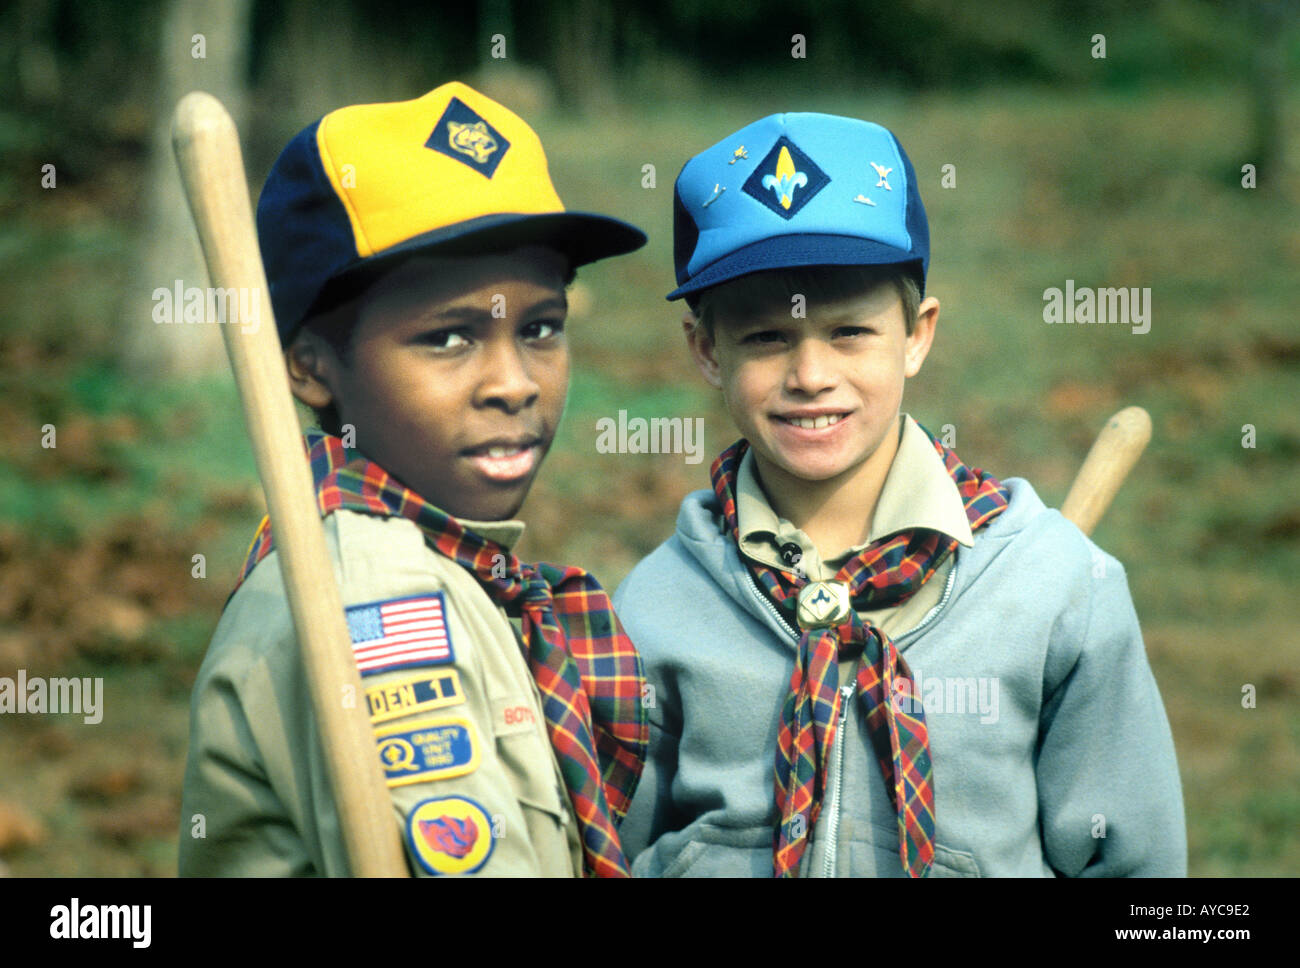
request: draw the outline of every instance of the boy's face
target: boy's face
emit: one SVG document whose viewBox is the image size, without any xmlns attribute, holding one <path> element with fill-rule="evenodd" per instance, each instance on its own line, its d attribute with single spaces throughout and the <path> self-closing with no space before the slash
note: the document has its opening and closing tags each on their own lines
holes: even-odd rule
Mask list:
<svg viewBox="0 0 1300 968">
<path fill-rule="evenodd" d="M 355 447 L 419 495 L 454 516 L 484 521 L 515 516 L 556 433 L 568 391 L 569 353 L 564 327 L 567 310 L 564 282 L 567 265 L 561 254 L 534 245 L 505 254 L 458 258 L 413 257 L 369 288 L 361 298 L 346 362 L 312 332 L 295 343 L 289 358 L 295 395 L 316 408 L 335 402 L 341 423 L 355 426 Z"/>
<path fill-rule="evenodd" d="M 788 305 L 744 318 L 729 318 L 723 305 L 715 313 L 712 340 L 686 317 L 688 342 L 705 378 L 723 392 L 725 404 L 743 436 L 751 442 L 764 482 L 783 476 L 789 483 L 832 482 L 849 478 L 877 453 L 892 462 L 905 379 L 919 372 L 933 338 L 939 305 L 933 297 L 923 300 L 912 335 L 906 333 L 901 300 L 893 284 L 885 283 L 856 298 L 806 305 L 806 318 L 794 318 Z"/>
</svg>

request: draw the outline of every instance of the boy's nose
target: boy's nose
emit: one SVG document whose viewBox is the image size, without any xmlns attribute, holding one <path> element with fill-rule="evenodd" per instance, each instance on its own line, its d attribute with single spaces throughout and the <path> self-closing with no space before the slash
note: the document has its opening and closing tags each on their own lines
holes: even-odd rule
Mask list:
<svg viewBox="0 0 1300 968">
<path fill-rule="evenodd" d="M 482 374 L 477 394 L 477 403 L 482 406 L 498 406 L 511 414 L 534 404 L 540 392 L 540 388 L 529 372 L 514 340 L 492 340 L 482 359 Z"/>
<path fill-rule="evenodd" d="M 786 389 L 790 392 L 814 395 L 835 386 L 835 373 L 831 358 L 833 351 L 823 340 L 804 338 L 798 341 L 791 350 L 786 379 Z"/>
</svg>

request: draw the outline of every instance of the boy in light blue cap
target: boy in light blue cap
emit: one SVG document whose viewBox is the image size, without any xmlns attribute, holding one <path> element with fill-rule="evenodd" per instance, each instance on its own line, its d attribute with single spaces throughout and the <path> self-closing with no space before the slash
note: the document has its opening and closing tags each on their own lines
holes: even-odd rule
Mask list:
<svg viewBox="0 0 1300 968">
<path fill-rule="evenodd" d="M 1149 665 L 1122 567 L 1018 479 L 1002 480 L 971 466 L 901 410 L 905 381 L 918 373 L 934 341 L 940 306 L 924 293 L 929 261 L 928 227 L 912 164 L 890 131 L 861 120 L 808 113 L 764 117 L 688 161 L 675 183 L 674 258 L 688 346 L 706 381 L 719 390 L 743 437 L 713 462 L 711 484 L 683 500 L 674 535 L 637 566 L 614 596 L 617 610 L 646 664 L 652 738 L 645 772 L 621 833 L 636 876 L 1134 876 L 1186 874 L 1186 836 L 1178 770 L 1167 718 Z"/>
</svg>

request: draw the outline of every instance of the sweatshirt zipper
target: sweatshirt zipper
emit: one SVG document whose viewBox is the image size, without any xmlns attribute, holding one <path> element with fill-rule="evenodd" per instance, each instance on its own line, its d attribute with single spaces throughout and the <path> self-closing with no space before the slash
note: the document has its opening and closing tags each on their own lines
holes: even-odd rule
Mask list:
<svg viewBox="0 0 1300 968">
<path fill-rule="evenodd" d="M 932 623 L 949 600 L 956 578 L 958 566 L 955 560 L 948 575 L 940 601 L 931 609 L 918 625 L 898 636 L 895 640 L 897 642 L 918 633 Z"/>
<path fill-rule="evenodd" d="M 771 601 L 765 597 L 757 585 L 756 580 L 749 569 L 745 567 L 745 573 L 748 580 L 748 587 L 755 598 L 778 622 L 787 632 L 797 645 L 800 637 L 799 632 L 789 623 Z"/>
<path fill-rule="evenodd" d="M 845 685 L 840 688 L 841 698 L 841 706 L 835 747 L 835 786 L 832 793 L 826 832 L 827 843 L 824 858 L 823 876 L 829 878 L 836 877 L 837 855 L 837 844 L 843 776 L 844 748 L 846 741 L 846 726 L 849 708 L 854 689 L 853 685 Z"/>
</svg>

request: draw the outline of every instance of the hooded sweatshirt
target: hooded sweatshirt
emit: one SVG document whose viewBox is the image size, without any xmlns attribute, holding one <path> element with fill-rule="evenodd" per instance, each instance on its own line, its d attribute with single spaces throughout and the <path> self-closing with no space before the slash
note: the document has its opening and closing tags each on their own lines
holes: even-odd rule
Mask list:
<svg viewBox="0 0 1300 968">
<path fill-rule="evenodd" d="M 936 803 L 935 860 L 929 876 L 1186 876 L 1186 835 L 1180 781 L 1169 724 L 1145 651 L 1123 568 L 1056 511 L 1046 507 L 1026 480 L 1011 478 L 1009 507 L 954 553 L 937 601 L 911 627 L 890 632 L 911 669 L 929 730 Z M 780 712 L 797 652 L 798 634 L 762 593 L 725 526 L 716 494 L 701 489 L 683 500 L 674 534 L 637 566 L 615 593 L 615 608 L 645 661 L 651 738 L 648 762 L 620 835 L 636 876 L 772 876 L 776 822 L 773 776 Z M 828 786 L 799 875 L 901 877 L 898 821 L 858 704 L 849 702 L 831 756 Z"/>
</svg>

